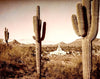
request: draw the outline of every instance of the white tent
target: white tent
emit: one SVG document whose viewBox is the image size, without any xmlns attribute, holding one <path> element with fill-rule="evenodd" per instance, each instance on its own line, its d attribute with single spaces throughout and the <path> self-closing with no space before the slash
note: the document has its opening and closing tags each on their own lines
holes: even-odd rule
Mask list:
<svg viewBox="0 0 100 79">
<path fill-rule="evenodd" d="M 50 52 L 50 55 L 54 54 L 57 55 L 65 55 L 67 53 L 61 49 L 59 44 L 58 43 L 58 47 L 56 51 Z"/>
</svg>

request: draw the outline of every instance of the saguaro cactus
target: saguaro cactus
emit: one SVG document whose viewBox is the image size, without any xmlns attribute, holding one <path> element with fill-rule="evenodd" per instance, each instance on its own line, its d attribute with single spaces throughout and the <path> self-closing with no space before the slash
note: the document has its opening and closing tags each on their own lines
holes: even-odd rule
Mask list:
<svg viewBox="0 0 100 79">
<path fill-rule="evenodd" d="M 91 61 L 92 57 L 92 42 L 95 38 L 97 34 L 98 30 L 98 25 L 99 21 L 98 23 L 99 17 L 99 0 L 82 0 L 82 3 L 78 3 L 77 6 L 77 17 L 76 15 L 72 15 L 72 19 L 73 27 L 75 31 L 78 36 L 82 36 L 82 55 L 83 71 L 83 79 L 90 79 L 91 77 L 91 73 L 92 69 L 91 67 L 92 59 Z"/>
<path fill-rule="evenodd" d="M 37 15 L 35 16 L 33 16 L 33 18 L 34 30 L 35 36 L 33 36 L 33 38 L 36 42 L 36 62 L 37 70 L 37 74 L 39 79 L 41 78 L 41 41 L 43 41 L 45 37 L 46 27 L 46 22 L 43 23 L 42 38 L 41 35 L 41 25 L 42 21 L 40 19 L 40 6 L 37 6 Z"/>
<path fill-rule="evenodd" d="M 5 37 L 5 41 L 8 46 L 9 33 L 7 28 L 5 27 L 4 35 Z"/>
</svg>

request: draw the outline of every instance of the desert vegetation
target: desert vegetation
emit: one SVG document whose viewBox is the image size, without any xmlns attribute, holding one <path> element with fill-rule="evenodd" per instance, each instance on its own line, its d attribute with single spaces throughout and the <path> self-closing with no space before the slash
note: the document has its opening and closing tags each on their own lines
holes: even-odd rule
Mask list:
<svg viewBox="0 0 100 79">
<path fill-rule="evenodd" d="M 7 78 L 8 79 L 36 79 L 37 75 L 36 72 L 36 56 L 35 45 L 31 46 L 27 45 L 24 44 L 24 45 L 12 43 L 14 44 L 13 46 L 11 42 L 11 46 L 9 43 L 9 46 L 5 46 L 7 45 L 3 43 L 1 44 L 0 45 L 0 78 L 3 79 Z M 62 44 L 61 48 L 65 51 L 71 51 L 73 49 L 75 56 L 71 53 L 64 55 L 50 55 L 48 56 L 49 53 L 56 50 L 57 48 L 58 47 L 54 45 L 54 47 L 48 45 L 48 47 L 43 46 L 42 49 L 41 66 L 41 79 L 73 79 L 83 79 L 82 74 L 83 70 L 82 69 L 82 54 L 78 55 L 76 54 L 77 50 L 78 49 L 80 49 L 80 54 L 81 52 L 81 45 L 80 48 L 73 46 L 74 47 L 67 46 L 63 46 Z M 98 46 L 94 46 L 94 50 L 95 50 L 98 52 L 95 52 L 92 56 L 92 79 L 98 79 L 100 74 L 100 67 L 99 69 L 100 63 L 100 55 L 99 51 L 98 51 L 100 49 Z M 97 50 L 96 50 L 97 48 L 99 49 Z M 14 40 L 13 42 L 15 42 Z"/>
</svg>

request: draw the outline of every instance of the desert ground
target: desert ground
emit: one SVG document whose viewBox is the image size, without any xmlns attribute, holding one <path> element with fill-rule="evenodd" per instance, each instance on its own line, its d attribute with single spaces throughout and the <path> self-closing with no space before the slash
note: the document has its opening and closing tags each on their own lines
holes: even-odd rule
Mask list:
<svg viewBox="0 0 100 79">
<path fill-rule="evenodd" d="M 78 39 L 73 42 L 68 44 L 67 44 L 63 42 L 60 42 L 60 46 L 63 51 L 67 52 L 66 55 L 51 55 L 50 52 L 56 51 L 58 44 L 52 45 L 44 45 L 42 46 L 41 61 L 41 79 L 83 79 L 82 76 L 82 54 L 81 43 L 81 39 Z M 0 41 L 0 79 L 36 79 L 36 62 L 35 58 L 36 54 L 35 48 L 35 44 L 22 44 L 17 41 L 18 40 L 13 40 L 11 43 L 10 41 L 8 47 L 4 42 Z M 100 73 L 100 39 L 95 39 L 92 44 L 93 45 L 92 50 L 92 79 L 99 79 Z"/>
</svg>

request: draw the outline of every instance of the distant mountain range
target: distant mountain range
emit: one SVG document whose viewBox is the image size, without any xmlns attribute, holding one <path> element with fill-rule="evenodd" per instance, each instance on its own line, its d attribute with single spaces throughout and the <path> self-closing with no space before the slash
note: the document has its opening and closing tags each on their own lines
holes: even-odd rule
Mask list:
<svg viewBox="0 0 100 79">
<path fill-rule="evenodd" d="M 61 42 L 61 45 L 64 46 L 68 46 L 73 47 L 71 46 L 76 47 L 81 47 L 82 45 L 82 39 L 78 39 L 74 41 L 68 44 L 67 44 L 63 42 Z M 96 46 L 100 46 L 100 39 L 96 38 L 92 43 L 93 47 L 95 45 Z"/>
<path fill-rule="evenodd" d="M 14 40 L 8 43 L 11 45 L 20 45 L 21 43 L 14 39 Z"/>
<path fill-rule="evenodd" d="M 34 42 L 33 44 L 27 44 L 21 43 L 14 39 L 14 40 L 9 42 L 9 44 L 13 46 L 17 45 L 24 46 L 35 46 Z"/>
<path fill-rule="evenodd" d="M 61 43 L 55 44 L 43 45 L 43 47 L 55 47 L 59 45 L 57 44 L 60 44 L 60 46 L 64 46 L 77 47 L 81 47 L 82 43 L 82 39 L 76 39 L 76 40 L 70 43 L 59 42 Z M 34 46 L 36 44 L 23 44 L 17 41 L 18 40 L 14 40 L 8 43 L 11 45 L 23 45 Z M 93 42 L 92 44 L 96 46 L 100 46 L 100 39 L 96 38 Z"/>
<path fill-rule="evenodd" d="M 60 44 L 60 46 L 64 46 L 65 48 L 65 46 L 74 47 L 81 47 L 82 45 L 82 39 L 76 39 L 76 40 L 70 43 L 59 42 L 61 43 L 56 44 L 52 45 L 54 44 L 50 45 L 43 45 L 46 46 L 50 46 L 48 47 L 54 46 L 58 46 L 58 44 Z M 100 46 L 100 39 L 96 38 L 92 43 L 93 47 L 95 45 L 96 46 Z"/>
</svg>

